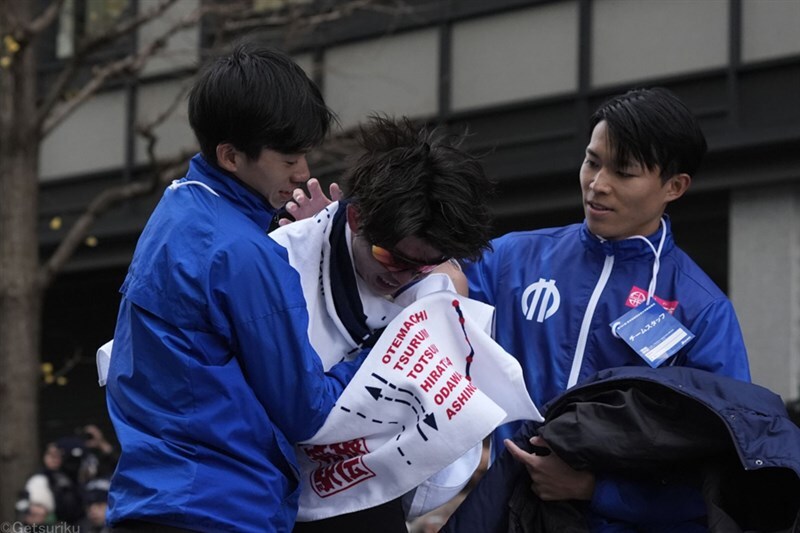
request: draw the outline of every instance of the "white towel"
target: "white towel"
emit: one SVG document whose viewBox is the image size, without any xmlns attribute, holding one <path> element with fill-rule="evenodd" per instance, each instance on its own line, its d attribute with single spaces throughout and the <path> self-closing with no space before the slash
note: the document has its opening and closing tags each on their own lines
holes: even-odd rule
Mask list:
<svg viewBox="0 0 800 533">
<path fill-rule="evenodd" d="M 390 323 L 364 363 L 343 393 L 320 431 L 311 439 L 300 446 L 298 460 L 302 472 L 299 521 L 315 520 L 368 508 L 398 497 L 420 485 L 473 448 L 499 424 L 518 419 L 542 420 L 524 385 L 520 365 L 485 333 L 490 323 L 474 323 L 470 315 L 471 301 L 448 292 L 439 292 L 425 297 L 408 307 Z"/>
</svg>

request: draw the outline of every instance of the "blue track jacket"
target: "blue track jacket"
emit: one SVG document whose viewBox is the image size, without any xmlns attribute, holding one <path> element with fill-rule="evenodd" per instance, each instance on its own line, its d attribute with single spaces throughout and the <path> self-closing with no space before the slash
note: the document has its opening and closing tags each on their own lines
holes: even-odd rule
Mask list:
<svg viewBox="0 0 800 533">
<path fill-rule="evenodd" d="M 610 323 L 638 305 L 647 294 L 653 276 L 655 256 L 664 234 L 654 295 L 696 337 L 664 364 L 692 367 L 749 382 L 749 366 L 740 327 L 729 299 L 687 255 L 674 244 L 668 218 L 664 216 L 662 228 L 646 238 L 651 245 L 638 238 L 606 242 L 590 233 L 585 223 L 556 228 L 510 233 L 493 241 L 493 251 L 485 253 L 480 261 L 465 265 L 464 270 L 469 282 L 470 297 L 496 307 L 495 340 L 520 361 L 527 386 L 536 405 L 543 406 L 570 387 L 601 370 L 614 367 L 648 365 L 626 343 L 612 334 Z M 602 492 L 606 483 L 598 482 L 593 506 L 600 514 L 625 515 L 624 510 L 603 508 L 603 502 L 612 500 Z M 511 438 L 519 423 L 505 425 L 494 432 L 492 445 L 495 451 L 503 451 L 503 438 Z"/>
<path fill-rule="evenodd" d="M 124 284 L 107 387 L 108 409 L 123 450 L 110 489 L 108 519 L 112 525 L 127 519 L 137 519 L 201 531 L 291 531 L 296 516 L 298 495 L 297 468 L 292 444 L 314 435 L 365 356 L 334 366 L 326 375 L 307 338 L 308 317 L 299 279 L 287 261 L 285 251 L 266 235 L 274 212 L 265 199 L 234 178 L 214 168 L 199 155 L 192 159 L 187 176 L 167 189 L 141 235 Z"/>
</svg>

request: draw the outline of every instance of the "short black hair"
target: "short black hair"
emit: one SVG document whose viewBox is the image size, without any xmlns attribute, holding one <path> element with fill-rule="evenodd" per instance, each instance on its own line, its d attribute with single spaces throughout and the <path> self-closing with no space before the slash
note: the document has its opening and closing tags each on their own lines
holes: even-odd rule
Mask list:
<svg viewBox="0 0 800 533">
<path fill-rule="evenodd" d="M 478 159 L 460 148 L 464 136 L 447 136 L 441 130 L 416 127 L 407 117 L 398 120 L 374 114 L 360 132 L 360 141 L 364 153 L 342 178 L 343 193 L 358 210 L 360 217 L 360 231 L 369 242 L 390 249 L 406 237 L 417 237 L 452 258 L 477 260 L 484 249 L 490 249 L 491 216 L 488 203 L 494 187 Z"/>
<path fill-rule="evenodd" d="M 334 116 L 325 103 L 319 89 L 289 56 L 278 50 L 262 46 L 251 41 L 236 44 L 230 54 L 214 59 L 200 73 L 189 94 L 188 114 L 190 124 L 197 138 L 204 156 L 208 161 L 216 163 L 216 147 L 222 143 L 229 143 L 252 159 L 256 159 L 265 147 L 285 154 L 302 152 L 320 144 L 327 134 Z"/>
<path fill-rule="evenodd" d="M 652 170 L 659 167 L 662 181 L 676 174 L 685 173 L 694 176 L 707 150 L 706 140 L 697 120 L 687 106 L 671 92 L 661 87 L 642 89 L 635 89 L 606 101 L 592 116 L 590 122 L 592 129 L 602 121 L 607 122 L 609 145 L 615 155 L 615 164 L 623 169 L 632 159 Z"/>
</svg>

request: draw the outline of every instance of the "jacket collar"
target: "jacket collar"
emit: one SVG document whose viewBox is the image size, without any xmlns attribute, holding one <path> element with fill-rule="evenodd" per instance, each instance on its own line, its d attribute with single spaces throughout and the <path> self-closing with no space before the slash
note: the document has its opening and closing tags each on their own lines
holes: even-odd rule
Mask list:
<svg viewBox="0 0 800 533">
<path fill-rule="evenodd" d="M 618 260 L 645 258 L 652 260 L 653 254 L 652 249 L 640 239 L 633 238 L 616 241 L 604 240 L 590 232 L 586 221 L 584 220 L 581 227 L 580 235 L 583 245 L 589 252 L 604 256 L 612 255 Z M 671 230 L 671 221 L 665 213 L 662 217 L 666 225 L 666 233 L 661 255 L 667 254 L 674 246 L 673 236 Z M 663 228 L 659 227 L 653 234 L 646 236 L 647 240 L 658 250 Z"/>
<path fill-rule="evenodd" d="M 262 195 L 233 175 L 213 165 L 204 159 L 203 154 L 197 154 L 192 159 L 185 179 L 199 181 L 207 185 L 219 195 L 234 204 L 242 212 L 266 231 L 270 226 L 277 212 Z"/>
</svg>

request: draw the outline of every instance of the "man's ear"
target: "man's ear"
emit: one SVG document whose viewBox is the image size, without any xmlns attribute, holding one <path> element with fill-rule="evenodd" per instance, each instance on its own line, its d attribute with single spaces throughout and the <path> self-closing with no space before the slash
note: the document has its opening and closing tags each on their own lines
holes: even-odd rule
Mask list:
<svg viewBox="0 0 800 533">
<path fill-rule="evenodd" d="M 680 173 L 671 176 L 665 185 L 667 188 L 666 201 L 669 202 L 673 201 L 681 197 L 688 189 L 691 183 L 691 176 L 686 173 Z"/>
<path fill-rule="evenodd" d="M 238 169 L 238 161 L 241 153 L 230 143 L 219 143 L 216 148 L 216 153 L 217 163 L 219 167 L 231 173 L 235 173 Z"/>
<path fill-rule="evenodd" d="M 351 232 L 358 233 L 360 228 L 360 218 L 357 206 L 350 204 L 346 205 L 347 213 L 347 221 L 350 228 Z"/>
</svg>

